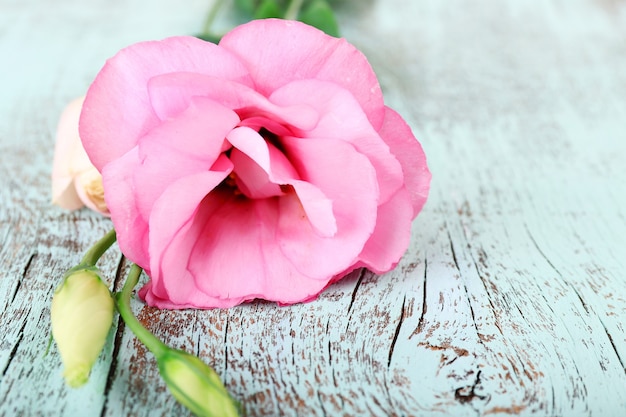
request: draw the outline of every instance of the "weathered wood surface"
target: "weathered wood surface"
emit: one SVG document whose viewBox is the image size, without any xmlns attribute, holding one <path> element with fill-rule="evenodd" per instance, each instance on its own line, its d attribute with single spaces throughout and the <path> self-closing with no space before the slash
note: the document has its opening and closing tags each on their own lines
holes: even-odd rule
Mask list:
<svg viewBox="0 0 626 417">
<path fill-rule="evenodd" d="M 616 0 L 529 1 L 519 0 L 436 1 L 370 0 L 342 6 L 339 20 L 345 36 L 364 50 L 378 73 L 389 104 L 405 115 L 424 145 L 433 174 L 431 197 L 415 224 L 411 247 L 397 269 L 381 277 L 360 271 L 331 287 L 315 302 L 283 308 L 262 301 L 227 310 L 170 312 L 148 309 L 136 300 L 133 305 L 143 322 L 172 345 L 198 353 L 217 370 L 250 415 L 425 415 L 626 416 L 626 83 L 626 1 Z M 121 325 L 115 331 L 87 386 L 77 391 L 64 387 L 57 349 L 44 356 L 49 336 L 49 301 L 59 278 L 111 224 L 88 211 L 68 213 L 49 205 L 49 178 L 56 120 L 65 103 L 84 92 L 105 59 L 128 43 L 197 31 L 208 6 L 204 0 L 143 2 L 0 0 L 0 362 L 0 415 L 161 416 L 186 415 L 160 382 L 152 356 Z M 114 250 L 101 264 L 112 286 L 124 266 Z"/>
</svg>

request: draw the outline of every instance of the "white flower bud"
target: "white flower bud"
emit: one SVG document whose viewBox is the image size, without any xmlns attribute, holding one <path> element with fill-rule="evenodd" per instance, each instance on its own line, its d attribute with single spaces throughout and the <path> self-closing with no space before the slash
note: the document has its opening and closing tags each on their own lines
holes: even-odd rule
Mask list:
<svg viewBox="0 0 626 417">
<path fill-rule="evenodd" d="M 223 417 L 238 416 L 238 404 L 231 398 L 216 372 L 197 357 L 180 350 L 169 349 L 157 358 L 160 372 L 168 387 L 177 400 L 195 414 L 202 417 Z"/>
<path fill-rule="evenodd" d="M 68 385 L 72 387 L 80 387 L 87 382 L 92 366 L 98 358 L 103 347 L 112 324 L 114 312 L 114 302 L 109 290 L 99 277 L 95 269 L 83 269 L 70 273 L 54 293 L 51 308 L 52 333 L 58 347 L 64 366 L 64 376 Z"/>
</svg>

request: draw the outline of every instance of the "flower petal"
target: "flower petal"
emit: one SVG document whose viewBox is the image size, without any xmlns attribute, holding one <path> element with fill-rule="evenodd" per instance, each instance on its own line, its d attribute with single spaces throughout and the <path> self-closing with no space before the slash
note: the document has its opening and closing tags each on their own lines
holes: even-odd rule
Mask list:
<svg viewBox="0 0 626 417">
<path fill-rule="evenodd" d="M 139 140 L 138 146 L 141 163 L 135 167 L 134 180 L 141 191 L 136 193 L 137 205 L 143 218 L 148 219 L 154 203 L 168 186 L 182 177 L 209 170 L 220 155 L 226 135 L 240 120 L 233 111 L 207 98 L 197 97 L 186 110 L 175 119 L 163 122 Z"/>
<path fill-rule="evenodd" d="M 168 242 L 166 249 L 162 243 L 151 247 L 151 253 L 164 253 L 158 265 L 161 275 L 153 275 L 153 283 L 141 291 L 148 303 L 175 308 L 191 307 L 227 307 L 256 298 L 292 303 L 307 300 L 319 293 L 337 273 L 353 264 L 373 230 L 376 217 L 377 187 L 374 170 L 366 158 L 345 142 L 325 140 L 315 141 L 291 138 L 285 144 L 291 157 L 307 155 L 298 161 L 302 164 L 297 171 L 307 180 L 332 194 L 339 214 L 337 235 L 331 239 L 321 237 L 315 233 L 305 215 L 298 197 L 294 194 L 288 194 L 283 197 L 255 200 L 235 196 L 226 189 L 214 189 L 197 208 L 192 220 L 186 220 L 201 194 L 192 199 L 184 214 L 173 220 L 170 209 L 164 209 L 161 202 L 177 201 L 193 192 L 192 188 L 178 191 L 180 195 L 169 194 L 180 183 L 170 186 L 157 203 L 151 223 L 162 225 L 166 221 L 173 230 L 151 230 L 151 239 L 162 233 L 161 242 Z M 330 167 L 336 172 L 339 166 L 346 167 L 346 171 L 353 174 L 338 178 L 325 174 Z M 309 173 L 304 167 L 308 164 L 318 162 L 319 172 Z M 175 226 L 181 224 L 180 218 L 185 220 L 185 227 Z M 351 183 L 352 187 L 346 189 L 344 181 Z M 152 265 L 156 271 L 156 258 Z"/>
<path fill-rule="evenodd" d="M 321 237 L 329 238 L 336 235 L 338 228 L 333 209 L 333 201 L 329 198 L 317 187 L 305 181 L 291 180 L 289 185 L 293 187 L 300 203 L 314 231 Z"/>
<path fill-rule="evenodd" d="M 277 199 L 252 200 L 239 198 L 221 190 L 215 190 L 205 198 L 191 218 L 177 231 L 164 251 L 160 266 L 162 274 L 141 290 L 140 294 L 149 304 L 164 308 L 200 308 L 229 307 L 256 298 L 292 303 L 310 299 L 325 287 L 325 282 L 311 279 L 297 271 L 281 252 L 275 240 L 277 217 Z M 169 210 L 163 210 L 159 215 L 170 219 Z M 175 193 L 187 196 L 187 192 L 181 189 Z M 170 230 L 162 234 L 166 239 L 169 235 Z"/>
<path fill-rule="evenodd" d="M 313 140 L 287 137 L 282 139 L 286 154 L 300 175 L 302 181 L 306 181 L 319 189 L 332 203 L 332 212 L 336 221 L 336 234 L 331 238 L 319 234 L 312 227 L 300 200 L 290 195 L 280 198 L 280 214 L 278 226 L 277 239 L 285 256 L 293 263 L 298 270 L 313 278 L 325 279 L 349 267 L 355 260 L 374 229 L 377 209 L 378 189 L 375 171 L 370 162 L 365 156 L 356 151 L 352 145 L 340 140 L 317 139 Z"/>
<path fill-rule="evenodd" d="M 402 118 L 399 114 L 390 108 L 386 108 L 384 123 L 379 133 L 389 146 L 392 152 L 400 162 L 404 175 L 404 179 L 405 185 L 410 195 L 411 202 L 413 207 L 413 217 L 417 216 L 426 202 L 430 188 L 431 174 L 428 168 L 425 154 L 420 144 L 414 136 L 409 126 Z"/>
<path fill-rule="evenodd" d="M 403 184 L 403 175 L 401 166 L 384 141 L 369 123 L 359 104 L 348 91 L 334 84 L 317 80 L 302 80 L 292 82 L 280 88 L 270 96 L 270 100 L 283 106 L 287 106 L 296 103 L 304 103 L 317 110 L 320 116 L 320 120 L 312 130 L 298 132 L 300 136 L 310 138 L 337 138 L 351 143 L 361 153 L 367 156 L 376 170 L 380 194 L 379 205 L 390 199 Z"/>
<path fill-rule="evenodd" d="M 232 53 L 211 43 L 192 37 L 174 37 L 159 41 L 143 42 L 129 46 L 110 59 L 97 76 L 87 93 L 80 121 L 80 133 L 83 143 L 95 166 L 100 170 L 109 162 L 122 156 L 136 145 L 139 138 L 161 122 L 152 108 L 147 86 L 150 79 L 161 74 L 175 72 L 193 72 L 216 77 L 226 80 L 233 80 L 246 85 L 252 85 L 247 70 Z"/>
<path fill-rule="evenodd" d="M 213 191 L 232 170 L 232 165 L 225 156 L 221 156 L 212 171 L 198 173 L 182 178 L 167 188 L 155 205 L 150 220 L 150 224 L 155 226 L 150 228 L 151 278 L 151 285 L 141 293 L 147 299 L 152 296 L 162 299 L 169 299 L 175 302 L 182 302 L 186 300 L 190 303 L 202 304 L 203 295 L 198 292 L 194 278 L 188 269 L 189 256 L 202 229 L 193 226 L 199 207 L 204 200 L 220 205 L 221 201 Z"/>
<path fill-rule="evenodd" d="M 53 163 L 51 176 L 52 192 L 52 202 L 57 205 L 68 210 L 73 210 L 81 208 L 84 204 L 77 192 L 73 182 L 75 178 L 83 169 L 88 169 L 91 165 L 80 141 L 78 129 L 78 123 L 84 98 L 81 97 L 72 101 L 66 106 L 59 120 L 57 129 Z"/>
<path fill-rule="evenodd" d="M 152 105 L 159 118 L 165 120 L 176 116 L 187 108 L 193 99 L 197 97 L 209 98 L 229 108 L 237 111 L 243 119 L 255 116 L 264 116 L 271 119 L 277 123 L 302 129 L 309 129 L 315 126 L 318 120 L 317 113 L 307 105 L 299 103 L 283 107 L 278 106 L 253 89 L 241 83 L 201 74 L 179 72 L 161 75 L 151 78 L 148 84 L 148 88 Z"/>
<path fill-rule="evenodd" d="M 308 220 L 320 236 L 331 237 L 336 233 L 337 227 L 332 208 L 332 201 L 317 187 L 304 181 L 300 181 L 297 171 L 285 156 L 273 145 L 267 142 L 258 133 L 247 127 L 239 127 L 228 134 L 228 139 L 236 149 L 234 149 L 231 158 L 235 164 L 235 170 L 238 182 L 242 187 L 248 197 L 257 198 L 284 195 L 279 185 L 291 185 L 296 193 Z M 246 170 L 242 169 L 242 165 L 248 168 Z M 234 152 L 238 149 L 242 152 Z M 248 157 L 239 156 L 243 154 Z"/>
<path fill-rule="evenodd" d="M 302 79 L 316 79 L 337 84 L 351 92 L 357 100 L 373 126 L 377 131 L 383 120 L 383 98 L 376 76 L 366 58 L 362 53 L 344 39 L 339 39 L 329 36 L 317 29 L 299 22 L 276 19 L 264 19 L 253 21 L 238 27 L 225 35 L 220 42 L 219 46 L 231 51 L 245 63 L 253 79 L 257 90 L 267 96 L 280 87 L 292 81 Z M 259 47 L 260 38 L 264 44 L 272 47 Z"/>
<path fill-rule="evenodd" d="M 148 221 L 142 217 L 137 207 L 135 195 L 137 191 L 134 180 L 134 171 L 140 163 L 137 146 L 121 157 L 107 164 L 102 171 L 106 205 L 110 211 L 112 220 L 117 233 L 117 242 L 124 255 L 150 273 L 148 245 L 147 239 L 148 233 Z"/>
<path fill-rule="evenodd" d="M 189 267 L 196 277 L 196 284 L 202 291 L 231 303 L 230 299 L 250 300 L 256 298 L 288 302 L 297 302 L 310 297 L 318 292 L 324 284 L 311 279 L 297 270 L 282 254 L 275 240 L 277 217 L 277 199 L 252 200 L 232 198 L 218 210 L 213 211 L 205 220 L 202 239 L 198 240 L 190 259 Z"/>
<path fill-rule="evenodd" d="M 279 184 L 270 181 L 269 175 L 258 163 L 236 148 L 234 148 L 229 156 L 235 166 L 234 173 L 237 187 L 247 198 L 254 199 L 268 198 L 284 194 Z"/>
<path fill-rule="evenodd" d="M 53 193 L 52 198 L 52 203 L 66 210 L 77 210 L 85 205 L 78 194 L 72 177 L 55 177 L 52 182 Z"/>
<path fill-rule="evenodd" d="M 414 217 L 409 194 L 405 187 L 402 187 L 389 201 L 378 207 L 376 226 L 372 235 L 367 242 L 359 257 L 360 262 L 359 266 L 365 266 L 376 273 L 384 273 L 395 267 L 407 248 L 410 240 L 411 232 L 411 222 Z"/>
</svg>

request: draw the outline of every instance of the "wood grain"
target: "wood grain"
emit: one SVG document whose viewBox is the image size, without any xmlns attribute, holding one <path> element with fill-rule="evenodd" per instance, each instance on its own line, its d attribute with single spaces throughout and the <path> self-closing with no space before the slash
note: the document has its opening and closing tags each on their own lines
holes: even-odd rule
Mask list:
<svg viewBox="0 0 626 417">
<path fill-rule="evenodd" d="M 433 174 L 431 197 L 413 227 L 412 244 L 397 269 L 382 276 L 359 270 L 327 290 L 315 302 L 287 307 L 259 301 L 227 310 L 170 312 L 151 309 L 134 300 L 133 307 L 142 322 L 171 345 L 197 354 L 214 367 L 249 415 L 541 416 L 623 416 L 626 412 L 626 167 L 626 2 L 593 0 L 529 2 L 514 0 L 462 2 L 370 0 L 352 3 L 340 2 L 339 19 L 343 34 L 365 52 L 379 76 L 388 103 L 406 117 L 425 148 Z M 65 103 L 83 93 L 106 59 L 122 47 L 135 41 L 196 32 L 209 5 L 195 0 L 183 7 L 174 0 L 106 2 L 0 0 L 0 298 L 0 416 L 175 416 L 187 414 L 166 391 L 152 357 L 122 324 L 116 325 L 87 386 L 75 391 L 64 386 L 58 353 L 54 345 L 45 356 L 49 335 L 49 301 L 61 275 L 111 226 L 109 221 L 87 211 L 68 213 L 50 205 L 49 178 L 56 121 Z M 103 258 L 101 268 L 112 288 L 118 286 L 127 266 L 115 249 Z"/>
</svg>

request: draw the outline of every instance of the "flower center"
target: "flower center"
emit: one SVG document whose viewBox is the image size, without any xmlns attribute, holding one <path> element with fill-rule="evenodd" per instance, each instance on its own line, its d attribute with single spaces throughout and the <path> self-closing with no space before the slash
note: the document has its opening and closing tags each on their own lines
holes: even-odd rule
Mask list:
<svg viewBox="0 0 626 417">
<path fill-rule="evenodd" d="M 107 207 L 104 198 L 104 189 L 102 180 L 101 176 L 90 181 L 85 187 L 85 192 L 88 197 L 92 201 L 99 211 L 107 211 Z"/>
<path fill-rule="evenodd" d="M 223 153 L 230 161 L 233 166 L 232 172 L 220 184 L 221 191 L 226 191 L 235 196 L 250 199 L 263 199 L 283 196 L 292 192 L 292 187 L 286 185 L 299 178 L 298 174 L 286 156 L 280 136 L 265 127 L 254 128 L 247 126 L 238 126 L 227 135 L 227 139 L 232 146 Z"/>
<path fill-rule="evenodd" d="M 84 196 L 92 203 L 96 210 L 104 213 L 108 213 L 108 209 L 104 197 L 104 190 L 102 176 L 94 167 L 81 173 L 77 178 L 77 186 L 82 192 Z"/>
<path fill-rule="evenodd" d="M 240 190 L 237 185 L 237 177 L 235 173 L 231 172 L 222 182 L 219 187 L 224 190 L 228 190 L 232 194 L 238 197 L 242 195 L 245 199 L 245 196 Z"/>
</svg>

